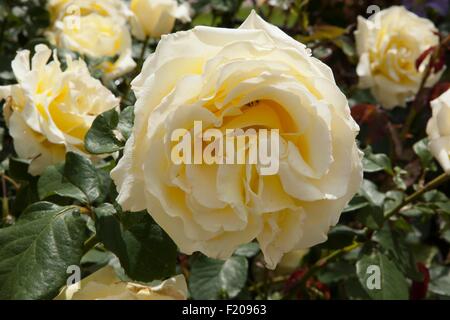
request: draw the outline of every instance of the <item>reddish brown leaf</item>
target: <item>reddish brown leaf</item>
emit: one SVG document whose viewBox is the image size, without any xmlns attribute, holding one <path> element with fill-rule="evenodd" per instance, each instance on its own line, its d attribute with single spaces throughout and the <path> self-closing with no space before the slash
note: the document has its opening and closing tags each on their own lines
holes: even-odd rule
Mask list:
<svg viewBox="0 0 450 320">
<path fill-rule="evenodd" d="M 388 128 L 389 119 L 385 112 L 375 105 L 369 104 L 360 104 L 352 107 L 351 109 L 351 113 L 356 122 L 361 126 L 366 126 L 367 130 L 367 143 L 371 144 L 379 141 L 384 138 L 389 131 Z"/>
<path fill-rule="evenodd" d="M 418 270 L 422 273 L 423 277 L 423 281 L 413 281 L 410 293 L 410 299 L 413 300 L 421 300 L 425 298 L 428 290 L 428 286 L 430 281 L 430 275 L 427 267 L 422 263 L 417 263 Z"/>
<path fill-rule="evenodd" d="M 430 97 L 430 101 L 434 100 L 445 92 L 450 89 L 450 82 L 444 82 L 442 83 L 438 83 L 433 89 Z"/>
<path fill-rule="evenodd" d="M 436 47 L 434 46 L 433 46 L 424 51 L 416 60 L 416 68 L 418 71 L 420 67 L 426 58 L 433 53 Z"/>
</svg>

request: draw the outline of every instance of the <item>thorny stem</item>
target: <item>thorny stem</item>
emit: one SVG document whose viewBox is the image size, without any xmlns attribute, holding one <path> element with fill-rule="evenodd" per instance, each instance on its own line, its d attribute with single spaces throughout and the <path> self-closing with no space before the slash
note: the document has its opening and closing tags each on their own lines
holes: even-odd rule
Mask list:
<svg viewBox="0 0 450 320">
<path fill-rule="evenodd" d="M 387 213 L 385 217 L 385 221 L 392 217 L 394 215 L 398 213 L 402 208 L 418 199 L 419 198 L 425 193 L 436 188 L 447 181 L 450 180 L 450 174 L 444 173 L 439 176 L 431 181 L 423 187 L 404 199 L 401 203 Z"/>
<path fill-rule="evenodd" d="M 334 251 L 327 256 L 318 260 L 303 276 L 299 282 L 292 288 L 291 293 L 295 292 L 299 287 L 302 291 L 306 291 L 307 281 L 319 270 L 335 259 L 344 255 L 348 253 L 361 246 L 363 244 L 358 242 L 354 242 L 353 244 L 343 248 Z"/>
<path fill-rule="evenodd" d="M 288 280 L 290 276 L 280 276 L 272 278 L 270 283 L 273 284 L 282 283 Z M 257 291 L 266 284 L 264 283 L 266 282 L 259 282 L 249 287 L 248 291 Z"/>
</svg>

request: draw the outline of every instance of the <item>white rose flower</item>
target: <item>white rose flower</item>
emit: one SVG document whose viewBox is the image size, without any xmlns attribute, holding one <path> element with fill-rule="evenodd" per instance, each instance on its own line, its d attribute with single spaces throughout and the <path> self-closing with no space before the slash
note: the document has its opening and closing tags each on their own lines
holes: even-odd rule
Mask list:
<svg viewBox="0 0 450 320">
<path fill-rule="evenodd" d="M 51 12 L 53 12 L 53 27 L 47 32 L 47 36 L 51 43 L 59 47 L 67 49 L 96 58 L 109 58 L 113 61 L 107 61 L 101 64 L 101 69 L 104 71 L 107 78 L 116 78 L 134 69 L 136 65 L 132 57 L 132 41 L 129 29 L 127 24 L 132 14 L 121 0 L 104 0 L 100 1 L 96 0 L 61 0 L 50 2 L 49 7 Z"/>
<path fill-rule="evenodd" d="M 125 282 L 118 278 L 112 266 L 106 266 L 85 278 L 79 282 L 63 288 L 59 295 L 54 300 L 187 300 L 187 285 L 183 275 L 178 275 L 153 286 L 129 282 Z"/>
<path fill-rule="evenodd" d="M 358 24 L 355 33 L 357 52 L 359 56 L 359 63 L 357 67 L 357 73 L 360 78 L 360 86 L 364 88 L 370 88 L 373 95 L 386 109 L 391 109 L 397 106 L 403 106 L 416 95 L 422 81 L 429 57 L 421 65 L 417 71 L 416 62 L 423 52 L 439 43 L 439 39 L 436 28 L 430 20 L 420 17 L 400 6 L 394 6 L 374 14 L 368 20 L 358 16 Z M 432 86 L 439 80 L 440 73 L 431 75 L 425 86 Z"/>
<path fill-rule="evenodd" d="M 103 112 L 119 106 L 119 100 L 96 79 L 91 76 L 85 63 L 81 60 L 73 61 L 68 57 L 66 70 L 62 71 L 55 52 L 53 61 L 47 63 L 52 54 L 51 50 L 44 45 L 38 45 L 30 65 L 30 54 L 28 50 L 20 51 L 12 63 L 12 69 L 19 84 L 0 88 L 0 100 L 6 99 L 4 111 L 10 133 L 14 140 L 15 149 L 19 157 L 32 161 L 29 168 L 30 174 L 39 175 L 49 165 L 64 161 L 66 152 L 71 151 L 86 155 L 84 148 L 84 137 L 96 116 Z"/>
<path fill-rule="evenodd" d="M 233 253 L 237 246 L 257 239 L 269 268 L 274 268 L 284 254 L 293 250 L 307 248 L 326 240 L 329 228 L 338 222 L 341 211 L 359 188 L 362 179 L 361 156 L 355 141 L 359 128 L 351 117 L 347 100 L 335 83 L 331 69 L 312 56 L 307 48 L 252 12 L 239 29 L 197 27 L 189 31 L 163 36 L 154 54 L 146 60 L 142 72 L 132 83 L 137 99 L 133 132 L 125 147 L 124 156 L 111 174 L 117 186 L 119 194 L 117 200 L 125 210 L 138 211 L 146 209 L 186 254 L 199 251 L 210 257 L 225 259 Z M 259 128 L 279 129 L 281 143 L 278 175 L 260 175 L 260 166 L 248 164 L 177 165 L 171 161 L 171 134 L 178 128 L 192 129 L 194 120 L 202 122 L 204 128 Z"/>
<path fill-rule="evenodd" d="M 179 5 L 176 0 L 131 0 L 130 8 L 134 14 L 134 18 L 132 21 L 133 32 L 134 36 L 142 40 L 147 37 L 159 38 L 161 35 L 170 33 L 174 26 L 176 18 L 184 22 L 189 22 L 192 10 L 189 3 L 185 1 Z"/>
<path fill-rule="evenodd" d="M 430 150 L 436 159 L 438 160 L 444 171 L 450 174 L 450 89 L 431 102 L 432 112 L 432 116 L 427 125 L 427 132 L 429 139 L 429 146 Z"/>
</svg>

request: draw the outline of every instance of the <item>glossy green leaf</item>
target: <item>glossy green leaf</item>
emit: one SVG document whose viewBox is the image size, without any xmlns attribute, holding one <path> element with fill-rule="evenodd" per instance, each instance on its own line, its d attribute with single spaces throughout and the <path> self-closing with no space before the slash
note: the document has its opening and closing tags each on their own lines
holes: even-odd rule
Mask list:
<svg viewBox="0 0 450 320">
<path fill-rule="evenodd" d="M 374 238 L 386 251 L 393 260 L 400 270 L 411 279 L 418 281 L 422 281 L 422 274 L 418 271 L 415 259 L 413 253 L 408 244 L 405 240 L 406 238 L 406 234 L 402 232 L 397 228 L 395 229 L 391 228 L 387 223 L 383 228 L 375 233 Z"/>
<path fill-rule="evenodd" d="M 385 194 L 381 192 L 379 192 L 377 186 L 371 181 L 364 179 L 360 190 L 360 194 L 366 198 L 371 204 L 375 206 L 380 207 L 382 206 L 385 199 Z"/>
<path fill-rule="evenodd" d="M 123 143 L 118 139 L 114 133 L 115 128 L 116 129 L 119 122 L 119 115 L 115 109 L 111 109 L 99 115 L 94 121 L 90 129 L 87 133 L 85 139 L 85 146 L 87 151 L 93 154 L 98 154 L 111 153 L 119 150 L 123 147 Z"/>
<path fill-rule="evenodd" d="M 246 282 L 248 270 L 248 263 L 246 258 L 241 256 L 233 256 L 225 261 L 213 259 L 203 256 L 199 256 L 193 259 L 191 267 L 191 274 L 189 280 L 189 287 L 191 294 L 194 299 L 205 299 L 232 298 L 236 297 L 243 288 Z"/>
<path fill-rule="evenodd" d="M 450 297 L 450 267 L 440 266 L 436 266 L 430 269 L 430 276 L 431 280 L 429 286 L 429 291 L 439 295 L 446 296 Z"/>
<path fill-rule="evenodd" d="M 365 172 L 374 172 L 383 171 L 383 170 L 392 175 L 393 175 L 393 171 L 391 162 L 389 158 L 386 154 L 373 154 L 370 148 L 365 150 L 365 155 L 363 159 L 363 167 Z"/>
<path fill-rule="evenodd" d="M 175 269 L 177 250 L 176 246 L 170 238 L 151 218 L 149 214 L 145 212 L 131 213 L 124 213 L 120 216 L 112 204 L 105 204 L 95 209 L 97 236 L 108 250 L 112 251 L 118 258 L 128 277 L 136 281 L 149 282 L 155 280 L 159 280 L 174 275 Z"/>
<path fill-rule="evenodd" d="M 94 121 L 85 138 L 85 146 L 87 151 L 93 154 L 101 154 L 112 153 L 121 150 L 124 146 L 126 141 L 131 134 L 134 118 L 134 108 L 131 106 L 124 109 L 120 114 L 114 109 L 109 110 L 99 115 Z"/>
<path fill-rule="evenodd" d="M 242 245 L 237 248 L 234 254 L 238 256 L 241 256 L 249 258 L 256 256 L 260 251 L 260 248 L 257 242 L 250 242 L 252 243 L 244 244 Z"/>
<path fill-rule="evenodd" d="M 357 273 L 360 283 L 366 292 L 372 299 L 381 300 L 407 300 L 409 297 L 409 291 L 408 284 L 404 276 L 397 267 L 395 263 L 390 260 L 386 256 L 378 252 L 371 255 L 364 256 L 357 262 L 356 267 Z M 375 280 L 379 275 L 379 287 L 377 286 Z"/>
<path fill-rule="evenodd" d="M 95 168 L 90 161 L 86 158 L 80 155 L 75 153 L 70 152 L 66 154 L 66 161 L 64 169 L 64 175 L 69 182 L 81 190 L 84 194 L 89 203 L 93 203 L 101 194 L 100 183 L 100 179 Z"/>
<path fill-rule="evenodd" d="M 52 299 L 65 284 L 67 276 L 67 268 L 72 265 L 79 265 L 83 252 L 83 244 L 86 238 L 86 231 L 85 220 L 80 216 L 78 208 L 72 206 L 68 207 L 62 207 L 46 202 L 39 202 L 29 207 L 21 216 L 15 225 L 7 228 L 0 229 L 0 299 Z"/>
<path fill-rule="evenodd" d="M 86 194 L 81 190 L 77 187 L 68 181 L 64 176 L 64 165 L 56 165 L 47 167 L 41 176 L 38 181 L 38 188 L 39 198 L 43 200 L 54 195 L 71 198 L 78 200 L 84 203 L 88 203 L 89 201 Z"/>
</svg>

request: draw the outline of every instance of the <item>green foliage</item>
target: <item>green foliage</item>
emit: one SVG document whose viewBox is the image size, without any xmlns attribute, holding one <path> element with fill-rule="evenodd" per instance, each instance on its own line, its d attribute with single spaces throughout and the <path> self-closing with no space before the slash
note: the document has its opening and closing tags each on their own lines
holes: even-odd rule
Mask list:
<svg viewBox="0 0 450 320">
<path fill-rule="evenodd" d="M 55 195 L 72 198 L 86 204 L 89 203 L 89 200 L 84 192 L 76 186 L 67 180 L 67 179 L 64 175 L 64 165 L 55 165 L 47 168 L 39 179 L 38 184 L 38 189 L 39 199 L 44 200 Z"/>
<path fill-rule="evenodd" d="M 144 282 L 149 282 L 174 275 L 175 269 L 177 250 L 176 246 L 168 236 L 151 218 L 147 212 L 131 213 L 125 213 L 119 214 L 113 205 L 107 203 L 95 208 L 97 237 L 101 240 L 105 247 L 116 255 L 119 259 L 128 277 L 134 280 Z"/>
<path fill-rule="evenodd" d="M 388 156 L 384 154 L 373 154 L 371 149 L 369 146 L 365 151 L 364 153 L 365 155 L 363 159 L 363 167 L 365 172 L 378 172 L 383 170 L 387 172 L 388 174 L 393 175 L 394 173 L 393 171 L 391 162 Z"/>
<path fill-rule="evenodd" d="M 356 270 L 361 285 L 369 296 L 374 299 L 383 300 L 407 300 L 409 297 L 408 284 L 405 277 L 397 267 L 395 263 L 388 259 L 388 257 L 381 253 L 377 252 L 376 253 L 362 257 L 356 264 Z M 374 282 L 372 285 L 370 277 L 372 273 L 376 276 L 376 272 L 367 272 L 371 270 L 378 270 L 379 267 L 381 278 L 379 286 L 378 288 Z M 370 269 L 371 266 L 375 266 L 376 269 Z"/>
<path fill-rule="evenodd" d="M 114 108 L 101 114 L 95 119 L 92 126 L 86 135 L 85 142 L 86 149 L 93 154 L 99 154 L 112 153 L 121 150 L 124 146 L 127 139 L 129 138 L 134 118 L 133 111 L 133 107 L 128 107 L 119 114 Z"/>
<path fill-rule="evenodd" d="M 189 286 L 190 292 L 193 298 L 203 300 L 223 298 L 233 298 L 237 296 L 243 288 L 247 279 L 248 267 L 248 263 L 246 258 L 242 256 L 233 256 L 226 260 L 217 260 L 200 255 L 192 259 L 191 272 L 192 273 L 189 279 Z"/>
<path fill-rule="evenodd" d="M 54 297 L 65 283 L 67 276 L 67 268 L 72 265 L 79 265 L 83 252 L 83 244 L 87 236 L 85 220 L 80 216 L 79 208 L 72 206 L 63 207 L 47 202 L 38 202 L 29 207 L 21 216 L 19 220 L 11 227 L 0 229 L 0 279 L 0 299 L 49 299 Z"/>
<path fill-rule="evenodd" d="M 69 152 L 66 156 L 66 163 L 64 167 L 64 176 L 71 184 L 79 189 L 84 195 L 88 203 L 92 203 L 99 197 L 101 192 L 100 187 L 100 179 L 95 168 L 89 160 L 82 156 L 75 153 Z"/>
</svg>

